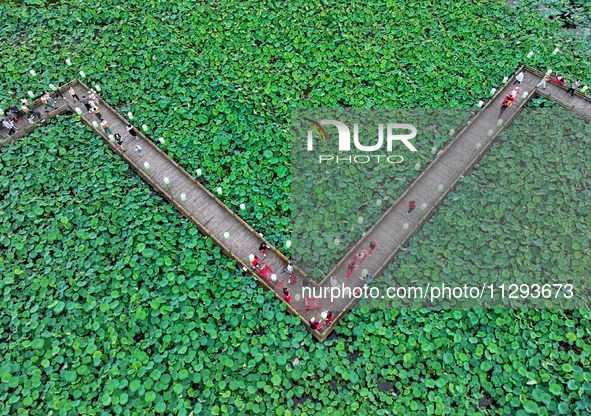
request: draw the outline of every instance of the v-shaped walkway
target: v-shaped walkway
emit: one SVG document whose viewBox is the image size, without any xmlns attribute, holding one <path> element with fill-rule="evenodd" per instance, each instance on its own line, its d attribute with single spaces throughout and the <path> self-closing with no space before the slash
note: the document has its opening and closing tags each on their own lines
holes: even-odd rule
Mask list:
<svg viewBox="0 0 591 416">
<path fill-rule="evenodd" d="M 361 270 L 366 269 L 377 278 L 403 245 L 423 224 L 448 193 L 487 150 L 500 132 L 510 124 L 535 91 L 549 98 L 591 121 L 591 98 L 579 93 L 573 97 L 566 95 L 564 88 L 548 83 L 547 89 L 535 90 L 544 73 L 524 66 L 525 77 L 519 89 L 530 93 L 525 100 L 520 97 L 503 115 L 504 122 L 498 126 L 500 106 L 504 96 L 510 92 L 514 76 L 497 93 L 438 156 L 381 218 L 318 285 L 310 281 L 312 287 L 331 287 L 330 278 L 335 275 L 339 286 L 343 284 L 352 289 L 361 288 L 366 280 L 360 278 Z M 125 152 L 111 142 L 100 127 L 94 129 L 92 121 L 100 123 L 96 116 L 87 112 L 82 115 L 82 120 L 88 125 L 148 183 L 218 245 L 246 271 L 255 276 L 259 284 L 272 291 L 283 301 L 283 287 L 289 288 L 292 303 L 286 304 L 290 313 L 300 316 L 302 322 L 318 340 L 322 341 L 328 337 L 344 314 L 354 306 L 356 299 L 342 298 L 329 305 L 326 299 L 319 302 L 320 308 L 305 310 L 300 283 L 304 273 L 297 269 L 298 281 L 293 285 L 289 285 L 289 274 L 284 270 L 289 260 L 273 247 L 263 261 L 277 276 L 275 281 L 262 276 L 250 265 L 249 254 L 259 254 L 258 247 L 265 239 L 247 224 L 139 131 L 136 139 L 130 136 L 126 129 L 127 121 L 101 99 L 101 115 L 106 119 L 113 134 L 119 133 L 124 141 Z M 85 106 L 71 99 L 66 90 L 72 85 L 79 97 L 87 95 L 88 87 L 77 79 L 60 88 L 64 98 L 56 97 L 56 108 L 44 116 L 44 120 L 31 125 L 23 118 L 15 135 L 0 139 L 1 146 L 29 133 L 46 119 L 77 107 L 85 112 Z M 370 238 L 380 244 L 346 280 L 347 260 L 364 247 L 368 253 Z M 323 325 L 320 330 L 312 330 L 309 323 L 311 318 L 321 321 L 321 311 L 331 310 L 336 317 L 330 325 Z M 419 208 L 407 215 L 408 200 L 415 200 Z M 37 110 L 44 114 L 42 104 L 37 100 L 35 104 Z M 143 149 L 140 156 L 136 150 L 138 145 Z M 169 178 L 169 185 L 165 183 L 164 178 Z M 4 137 L 7 131 L 0 131 Z"/>
</svg>

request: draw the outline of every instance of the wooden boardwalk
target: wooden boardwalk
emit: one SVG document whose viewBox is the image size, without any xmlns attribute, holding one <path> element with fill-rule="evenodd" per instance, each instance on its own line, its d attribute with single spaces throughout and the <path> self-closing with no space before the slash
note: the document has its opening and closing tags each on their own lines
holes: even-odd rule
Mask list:
<svg viewBox="0 0 591 416">
<path fill-rule="evenodd" d="M 364 269 L 377 278 L 411 236 L 419 229 L 457 183 L 485 153 L 501 131 L 507 127 L 537 91 L 591 121 L 591 99 L 579 93 L 573 97 L 564 93 L 565 89 L 549 83 L 545 90 L 534 90 L 543 74 L 532 68 L 524 67 L 525 77 L 519 89 L 530 93 L 524 101 L 519 94 L 517 101 L 502 116 L 503 122 L 498 125 L 501 100 L 511 89 L 514 75 L 466 126 L 354 247 L 344 257 L 319 284 L 309 281 L 310 286 L 318 291 L 331 287 L 331 277 L 335 277 L 339 286 L 344 285 L 352 290 L 362 287 L 366 281 L 360 278 Z M 347 311 L 358 301 L 354 298 L 342 298 L 331 303 L 329 299 L 318 300 L 319 309 L 305 310 L 301 282 L 307 280 L 303 271 L 297 270 L 298 280 L 294 285 L 289 285 L 289 275 L 284 270 L 289 260 L 272 246 L 263 262 L 267 264 L 277 276 L 276 284 L 261 276 L 250 264 L 249 254 L 261 255 L 257 249 L 264 238 L 248 225 L 139 131 L 137 138 L 131 137 L 126 131 L 127 120 L 101 100 L 101 112 L 113 134 L 119 133 L 124 141 L 125 152 L 113 144 L 102 129 L 92 127 L 92 121 L 100 122 L 93 114 L 84 113 L 82 119 L 151 186 L 208 236 L 245 271 L 256 277 L 258 283 L 267 289 L 273 291 L 279 299 L 283 299 L 283 287 L 289 288 L 292 301 L 287 306 L 289 312 L 300 317 L 302 322 L 319 341 L 327 338 Z M 369 239 L 378 243 L 378 247 L 346 279 L 348 259 L 364 248 L 369 253 Z M 64 99 L 57 100 L 55 109 L 43 118 L 53 117 L 69 108 L 85 110 L 84 105 L 75 101 L 64 91 Z M 309 320 L 314 317 L 321 322 L 320 313 L 327 310 L 333 311 L 335 318 L 329 326 L 323 325 L 319 331 L 310 329 Z M 31 132 L 40 122 L 30 125 L 24 119 L 15 135 L 0 139 L 0 146 Z M 77 80 L 59 89 L 66 91 L 71 84 L 81 98 L 89 88 Z M 408 200 L 415 200 L 418 207 L 408 216 Z M 36 108 L 43 113 L 43 106 L 37 101 Z M 138 144 L 142 150 L 141 157 L 136 150 Z M 165 185 L 164 178 L 168 178 L 170 183 Z M 147 161 L 149 169 L 144 166 Z M 229 234 L 228 240 L 223 236 Z"/>
</svg>

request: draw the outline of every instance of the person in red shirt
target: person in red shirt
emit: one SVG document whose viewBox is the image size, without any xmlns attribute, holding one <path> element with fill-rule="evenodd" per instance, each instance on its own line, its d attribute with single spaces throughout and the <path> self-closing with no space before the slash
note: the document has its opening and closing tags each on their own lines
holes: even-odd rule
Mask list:
<svg viewBox="0 0 591 416">
<path fill-rule="evenodd" d="M 293 275 L 290 275 L 290 285 L 291 285 L 295 284 L 297 280 L 297 276 L 295 274 L 291 274 Z"/>
<path fill-rule="evenodd" d="M 330 311 L 328 311 L 327 316 L 325 320 L 325 324 L 328 326 L 332 321 L 333 317 L 333 313 Z"/>
<path fill-rule="evenodd" d="M 355 268 L 353 265 L 349 264 L 348 267 L 346 277 L 346 279 L 348 279 L 352 273 Z"/>
<path fill-rule="evenodd" d="M 310 321 L 310 326 L 312 329 L 317 330 L 321 327 L 321 324 L 317 322 L 315 317 L 312 317 Z"/>
<path fill-rule="evenodd" d="M 253 267 L 255 267 L 257 269 L 260 267 L 258 263 L 262 260 L 256 255 L 254 255 L 254 258 L 251 263 Z"/>
<path fill-rule="evenodd" d="M 370 240 L 370 245 L 369 243 L 370 251 L 368 255 L 371 255 L 374 250 L 377 246 L 375 242 L 372 240 Z"/>
<path fill-rule="evenodd" d="M 415 203 L 416 202 L 412 200 L 410 201 L 409 202 L 409 210 L 407 214 L 407 215 L 411 213 L 413 209 L 417 207 Z"/>
<path fill-rule="evenodd" d="M 284 296 L 284 300 L 288 303 L 292 302 L 291 301 L 291 297 L 288 289 L 284 287 L 283 290 Z"/>
<path fill-rule="evenodd" d="M 261 251 L 263 255 L 263 258 L 267 257 L 266 256 L 266 252 L 269 247 L 265 242 L 262 242 L 259 247 L 259 251 Z"/>
</svg>

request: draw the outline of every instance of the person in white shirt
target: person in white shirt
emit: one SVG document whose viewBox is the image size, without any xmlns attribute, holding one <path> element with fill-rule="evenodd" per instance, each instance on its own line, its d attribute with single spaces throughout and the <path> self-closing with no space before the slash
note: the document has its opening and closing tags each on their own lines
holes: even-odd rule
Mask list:
<svg viewBox="0 0 591 416">
<path fill-rule="evenodd" d="M 545 90 L 546 88 L 546 83 L 549 79 L 549 75 L 547 73 L 542 79 L 536 86 L 536 87 L 540 87 L 541 85 Z"/>
<path fill-rule="evenodd" d="M 9 121 L 5 119 L 3 119 L 2 124 L 5 128 L 9 130 L 8 135 L 9 136 L 15 133 L 16 131 L 13 124 Z"/>
<path fill-rule="evenodd" d="M 520 72 L 516 77 L 516 78 L 513 84 L 511 85 L 519 84 L 523 81 L 524 77 L 524 73 L 522 72 Z"/>
<path fill-rule="evenodd" d="M 577 79 L 576 78 L 573 84 L 572 84 L 570 89 L 565 92 L 567 95 L 570 91 L 572 97 L 574 97 L 574 93 L 577 88 L 578 88 L 579 84 L 579 80 Z"/>
<path fill-rule="evenodd" d="M 68 91 L 73 100 L 81 101 L 80 100 L 80 99 L 73 88 L 71 86 Z"/>
<path fill-rule="evenodd" d="M 337 276 L 331 276 L 330 281 L 332 287 L 337 287 L 338 285 L 338 281 L 336 277 Z"/>
<path fill-rule="evenodd" d="M 515 87 L 515 88 L 511 90 L 510 95 L 511 97 L 515 98 L 518 92 L 519 88 L 520 87 Z"/>
</svg>

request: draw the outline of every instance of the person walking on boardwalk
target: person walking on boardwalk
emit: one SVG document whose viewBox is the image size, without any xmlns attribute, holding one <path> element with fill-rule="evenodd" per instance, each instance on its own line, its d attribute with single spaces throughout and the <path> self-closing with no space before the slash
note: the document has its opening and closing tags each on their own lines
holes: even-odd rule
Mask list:
<svg viewBox="0 0 591 416">
<path fill-rule="evenodd" d="M 511 85 L 519 84 L 523 81 L 524 77 L 524 73 L 522 72 L 520 72 L 516 77 L 514 83 Z"/>
<path fill-rule="evenodd" d="M 353 272 L 355 268 L 356 267 L 350 264 L 348 264 L 347 272 L 346 277 L 347 280 L 351 275 Z"/>
<path fill-rule="evenodd" d="M 559 76 L 557 80 L 557 83 L 562 86 L 566 86 L 566 78 L 562 76 Z"/>
<path fill-rule="evenodd" d="M 61 92 L 59 88 L 55 88 L 55 93 L 57 98 L 58 96 L 63 100 L 65 100 L 64 97 Z"/>
<path fill-rule="evenodd" d="M 332 311 L 328 311 L 327 316 L 325 319 L 325 325 L 327 326 L 331 323 L 333 318 L 333 314 Z"/>
<path fill-rule="evenodd" d="M 125 151 L 125 149 L 123 145 L 123 141 L 120 135 L 118 133 L 114 135 L 115 143 L 120 147 L 122 151 Z"/>
<path fill-rule="evenodd" d="M 138 153 L 139 156 L 142 157 L 142 148 L 138 145 L 136 145 L 136 149 Z"/>
<path fill-rule="evenodd" d="M 96 95 L 93 90 L 89 91 L 88 90 L 89 98 L 89 102 L 93 107 L 98 108 L 100 103 L 99 99 Z"/>
<path fill-rule="evenodd" d="M 83 96 L 81 100 L 82 104 L 84 104 L 88 112 L 91 112 L 91 106 L 88 98 L 84 95 Z"/>
<path fill-rule="evenodd" d="M 371 284 L 373 280 L 373 275 L 370 273 L 368 273 L 366 279 L 367 284 Z"/>
<path fill-rule="evenodd" d="M 407 215 L 409 214 L 417 207 L 415 203 L 416 201 L 411 200 L 410 202 L 409 200 L 409 209 Z"/>
<path fill-rule="evenodd" d="M 41 99 L 42 104 L 43 102 L 45 112 L 47 113 L 48 112 L 47 108 L 48 106 L 52 108 L 53 108 L 53 104 L 52 106 L 45 97 L 46 96 L 42 96 Z"/>
<path fill-rule="evenodd" d="M 129 124 L 126 128 L 128 132 L 130 135 L 131 136 L 136 138 L 136 140 L 140 140 L 139 139 L 135 130 L 131 124 Z"/>
<path fill-rule="evenodd" d="M 45 112 L 48 112 L 47 107 L 50 106 L 48 107 L 54 108 L 54 105 L 55 101 L 51 99 L 51 98 L 45 90 L 42 96 L 41 95 L 41 100 L 44 105 L 44 108 Z"/>
<path fill-rule="evenodd" d="M 72 98 L 72 99 L 77 101 L 81 101 L 77 94 L 76 93 L 72 86 L 70 86 L 68 92 Z"/>
<path fill-rule="evenodd" d="M 516 88 L 512 89 L 509 95 L 513 98 L 515 98 L 517 95 L 519 88 L 520 87 L 514 87 Z"/>
<path fill-rule="evenodd" d="M 37 117 L 40 121 L 42 118 L 41 113 L 33 108 L 26 100 L 23 101 L 24 103 L 20 110 L 27 114 L 31 113 L 31 117 L 28 120 L 31 125 L 34 121 L 34 117 Z"/>
<path fill-rule="evenodd" d="M 550 78 L 549 74 L 545 74 L 543 78 L 541 80 L 536 86 L 536 88 L 537 88 L 541 86 L 544 88 L 542 89 L 546 89 L 546 83 Z"/>
<path fill-rule="evenodd" d="M 499 116 L 500 117 L 507 108 L 511 106 L 514 100 L 514 98 L 509 95 L 511 94 L 508 94 L 503 100 L 501 104 L 501 110 Z"/>
<path fill-rule="evenodd" d="M 370 240 L 370 245 L 369 243 L 370 251 L 368 254 L 368 255 L 372 255 L 372 254 L 374 250 L 377 246 L 377 244 L 372 240 Z"/>
<path fill-rule="evenodd" d="M 290 285 L 292 285 L 296 283 L 297 281 L 297 275 L 293 274 L 291 274 L 290 277 Z"/>
<path fill-rule="evenodd" d="M 9 121 L 14 124 L 19 124 L 18 118 L 17 117 L 17 113 L 15 112 L 11 109 L 10 108 L 7 112 L 7 116 Z"/>
<path fill-rule="evenodd" d="M 292 302 L 291 301 L 291 296 L 288 289 L 285 287 L 283 288 L 284 300 L 288 303 Z"/>
<path fill-rule="evenodd" d="M 259 251 L 261 251 L 263 255 L 263 258 L 267 257 L 266 256 L 266 251 L 268 250 L 269 246 L 264 242 L 262 242 L 259 247 Z"/>
<path fill-rule="evenodd" d="M 292 274 L 293 272 L 293 266 L 292 262 L 289 262 L 285 269 L 283 270 L 286 272 Z"/>
<path fill-rule="evenodd" d="M 574 93 L 575 91 L 579 86 L 579 80 L 577 79 L 575 79 L 569 90 L 568 90 L 564 93 L 568 94 L 570 92 L 572 97 L 574 97 Z"/>
<path fill-rule="evenodd" d="M 2 124 L 7 130 L 8 128 L 8 136 L 9 136 L 15 133 L 16 131 L 13 124 L 9 121 L 5 119 L 2 120 Z"/>
<path fill-rule="evenodd" d="M 22 116 L 23 114 L 19 109 L 17 105 L 13 104 L 11 104 L 9 108 L 9 109 L 17 118 Z M 18 123 L 18 119 L 16 122 Z"/>
<path fill-rule="evenodd" d="M 338 285 L 338 281 L 336 277 L 337 276 L 331 276 L 330 280 L 331 286 L 332 287 L 337 287 Z"/>
<path fill-rule="evenodd" d="M 106 120 L 102 120 L 100 124 L 104 131 L 110 135 L 112 135 L 112 133 L 110 129 Z"/>
<path fill-rule="evenodd" d="M 261 266 L 259 264 L 261 260 L 257 255 L 252 255 L 250 256 L 254 259 L 251 262 L 252 266 L 256 269 L 257 269 Z"/>
<path fill-rule="evenodd" d="M 48 91 L 44 91 L 44 95 L 49 103 L 53 106 L 55 106 L 55 100 L 52 98 L 51 97 L 49 92 Z"/>
<path fill-rule="evenodd" d="M 93 114 L 100 120 L 98 121 L 102 121 L 102 114 L 100 113 L 100 109 L 96 107 L 93 110 Z"/>
<path fill-rule="evenodd" d="M 321 324 L 317 322 L 315 317 L 312 317 L 310 320 L 310 326 L 313 330 L 317 330 L 320 329 L 321 325 Z"/>
</svg>

